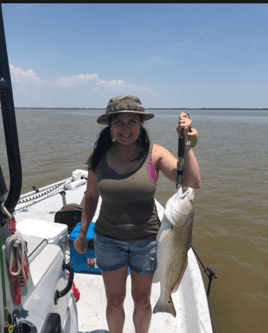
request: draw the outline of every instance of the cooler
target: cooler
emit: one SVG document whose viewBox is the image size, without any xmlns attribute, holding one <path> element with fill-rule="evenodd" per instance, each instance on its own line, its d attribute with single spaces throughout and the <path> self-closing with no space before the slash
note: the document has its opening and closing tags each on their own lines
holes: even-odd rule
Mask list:
<svg viewBox="0 0 268 333">
<path fill-rule="evenodd" d="M 21 232 L 23 239 L 28 243 L 29 249 L 28 247 L 29 252 L 28 254 L 32 260 L 38 255 L 47 244 L 53 244 L 59 246 L 63 252 L 65 257 L 66 245 L 68 241 L 67 235 L 68 233 L 68 229 L 66 225 L 50 222 L 39 220 L 31 219 L 27 219 L 20 222 L 16 224 L 16 229 Z"/>
<path fill-rule="evenodd" d="M 70 265 L 74 270 L 75 272 L 79 272 L 101 274 L 100 270 L 97 265 L 96 260 L 95 253 L 94 249 L 88 249 L 85 254 L 85 256 L 82 255 L 84 254 L 79 254 L 74 248 L 73 243 L 76 239 L 78 236 L 80 229 L 81 225 L 80 221 L 75 227 L 71 233 L 69 237 L 70 255 Z M 88 229 L 86 237 L 87 242 L 92 242 L 93 245 L 94 243 L 93 244 L 94 231 L 95 223 L 93 222 L 92 221 Z"/>
</svg>

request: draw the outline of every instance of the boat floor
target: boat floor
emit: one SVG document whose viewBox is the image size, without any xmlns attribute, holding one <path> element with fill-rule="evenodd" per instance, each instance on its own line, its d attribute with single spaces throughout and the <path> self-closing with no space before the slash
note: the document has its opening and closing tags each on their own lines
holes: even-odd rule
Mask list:
<svg viewBox="0 0 268 333">
<path fill-rule="evenodd" d="M 193 254 L 192 250 L 188 251 L 188 266 L 186 270 L 179 289 L 172 297 L 177 314 L 175 318 L 170 314 L 164 313 L 153 313 L 149 333 L 171 333 L 175 332 L 186 333 L 212 333 L 211 323 L 207 305 L 203 282 Z M 79 333 L 86 333 L 109 332 L 106 320 L 106 300 L 104 287 L 102 277 L 98 275 L 79 273 L 75 273 L 74 282 L 80 293 L 80 298 L 77 303 L 78 313 Z M 16 208 L 15 217 L 18 223 L 26 219 L 35 219 L 50 222 L 54 222 L 55 213 L 63 206 L 62 201 L 62 196 L 59 194 L 60 188 L 51 193 L 31 201 L 18 204 Z M 132 319 L 134 307 L 133 301 L 131 295 L 131 278 L 129 274 L 127 281 L 127 289 L 126 298 L 124 303 L 125 317 L 124 333 L 131 333 L 135 331 Z M 73 191 L 66 191 L 66 200 L 67 204 L 74 203 L 80 203 L 84 195 L 85 185 Z M 151 305 L 153 309 L 158 299 L 160 294 L 160 283 L 152 285 Z M 201 303 L 195 297 L 197 290 L 200 296 L 200 289 L 204 293 Z M 95 222 L 96 220 L 100 206 L 100 201 L 93 219 Z M 202 321 L 196 320 L 197 312 Z M 192 292 L 188 294 L 189 288 Z"/>
<path fill-rule="evenodd" d="M 90 333 L 109 332 L 106 320 L 106 302 L 105 291 L 101 276 L 99 275 L 84 274 L 76 273 L 75 276 L 75 283 L 80 291 L 81 295 L 80 299 L 77 303 L 78 311 L 79 333 Z M 178 332 L 178 317 L 174 318 L 172 315 L 163 313 L 152 314 L 152 318 L 149 332 L 154 333 L 173 333 Z M 129 274 L 127 281 L 127 289 L 126 298 L 124 304 L 125 316 L 124 333 L 135 333 L 135 330 L 132 319 L 134 307 L 133 301 L 131 295 L 131 278 Z M 153 308 L 159 297 L 160 288 L 159 283 L 152 285 L 152 291 L 151 302 Z M 178 312 L 178 305 L 177 307 L 176 306 Z"/>
</svg>

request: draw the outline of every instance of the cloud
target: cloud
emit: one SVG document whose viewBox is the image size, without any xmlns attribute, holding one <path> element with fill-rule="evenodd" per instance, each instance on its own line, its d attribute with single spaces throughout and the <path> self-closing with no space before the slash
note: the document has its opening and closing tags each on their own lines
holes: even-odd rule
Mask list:
<svg viewBox="0 0 268 333">
<path fill-rule="evenodd" d="M 99 78 L 98 74 L 82 74 L 62 77 L 52 80 L 46 80 L 39 77 L 34 71 L 30 69 L 25 71 L 21 68 L 10 65 L 10 70 L 13 83 L 22 83 L 29 82 L 41 84 L 46 85 L 48 84 L 60 87 L 76 87 L 83 85 L 90 89 L 95 90 L 103 89 L 121 92 L 127 89 L 134 89 L 138 91 L 142 91 L 153 92 L 153 90 L 146 87 L 128 83 L 119 79 L 115 79 L 108 81 L 103 80 Z"/>
<path fill-rule="evenodd" d="M 154 91 L 146 87 L 128 83 L 119 79 L 118 80 L 114 79 L 109 81 L 101 80 L 97 74 L 80 74 L 76 75 L 63 77 L 56 79 L 55 83 L 61 87 L 66 87 L 77 86 L 82 84 L 87 86 L 91 88 L 91 89 L 95 91 L 103 88 L 107 90 L 122 92 L 127 89 L 133 89 L 137 91 L 143 91 L 152 92 Z"/>
<path fill-rule="evenodd" d="M 13 66 L 14 65 L 10 65 L 10 70 L 13 83 L 14 82 L 23 82 L 27 81 L 36 82 L 40 81 L 40 79 L 36 73 L 32 70 L 30 69 L 25 71 L 24 72 L 22 68 Z"/>
<path fill-rule="evenodd" d="M 61 77 L 55 80 L 55 83 L 60 86 L 63 87 L 67 87 L 74 86 L 78 84 L 85 83 L 96 83 L 99 79 L 97 74 L 78 74 L 80 75 L 75 75 L 67 77 Z"/>
<path fill-rule="evenodd" d="M 97 73 L 89 74 L 81 74 L 68 76 L 64 76 L 49 80 L 41 77 L 31 69 L 26 70 L 16 66 L 10 65 L 10 68 L 15 104 L 18 107 L 86 107 L 90 104 L 96 107 L 102 107 L 106 105 L 99 105 L 113 96 L 124 94 L 132 94 L 151 99 L 156 96 L 156 92 L 147 87 L 126 82 L 120 79 L 104 80 L 99 77 Z"/>
</svg>

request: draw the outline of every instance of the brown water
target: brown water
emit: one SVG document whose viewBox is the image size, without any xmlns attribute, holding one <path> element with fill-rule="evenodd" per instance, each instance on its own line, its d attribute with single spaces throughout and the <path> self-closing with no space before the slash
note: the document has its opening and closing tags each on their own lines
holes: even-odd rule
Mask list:
<svg viewBox="0 0 268 333">
<path fill-rule="evenodd" d="M 199 131 L 199 141 L 194 151 L 200 166 L 203 187 L 195 191 L 195 210 L 193 246 L 205 265 L 209 265 L 214 270 L 218 277 L 212 285 L 209 301 L 215 333 L 225 332 L 232 333 L 268 332 L 268 277 L 268 152 L 267 135 L 268 119 L 268 111 L 247 110 L 231 111 L 224 110 L 220 111 L 197 110 L 190 112 L 194 127 Z M 16 113 L 23 172 L 23 183 L 22 194 L 31 190 L 33 186 L 41 187 L 71 176 L 71 172 L 78 168 L 85 168 L 84 164 L 102 127 L 96 123 L 96 117 L 104 112 L 100 110 L 70 109 L 17 109 Z M 175 129 L 180 110 L 155 110 L 156 117 L 144 125 L 149 131 L 151 141 L 164 146 L 176 156 L 178 138 Z M 174 191 L 176 186 L 161 175 L 159 181 L 156 197 L 163 206 Z M 3 131 L 0 127 L 1 152 L 0 163 L 7 179 L 8 175 Z M 203 275 L 206 287 L 208 279 Z"/>
</svg>

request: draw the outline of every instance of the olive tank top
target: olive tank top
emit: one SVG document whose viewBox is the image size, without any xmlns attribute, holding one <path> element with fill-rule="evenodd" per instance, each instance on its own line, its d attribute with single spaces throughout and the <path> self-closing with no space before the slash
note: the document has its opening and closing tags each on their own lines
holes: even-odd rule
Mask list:
<svg viewBox="0 0 268 333">
<path fill-rule="evenodd" d="M 154 195 L 158 184 L 150 176 L 148 167 L 152 151 L 152 144 L 148 154 L 145 157 L 139 167 L 131 173 L 123 174 L 114 173 L 107 164 L 106 154 L 105 153 L 99 164 L 97 182 L 97 188 L 102 200 L 99 216 L 96 222 L 94 230 L 98 234 L 118 240 L 126 241 L 130 242 L 155 238 L 158 232 L 159 220 L 154 199 Z"/>
</svg>

